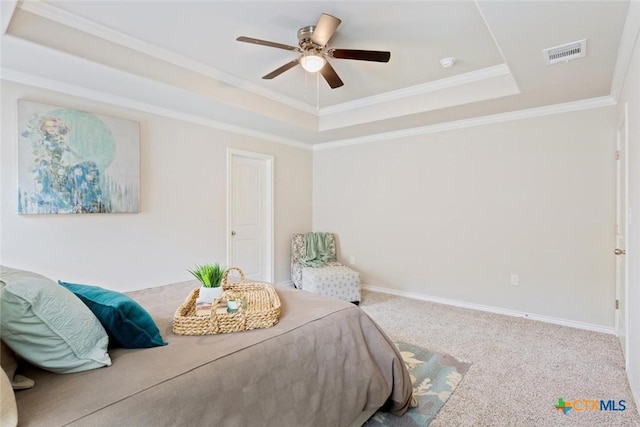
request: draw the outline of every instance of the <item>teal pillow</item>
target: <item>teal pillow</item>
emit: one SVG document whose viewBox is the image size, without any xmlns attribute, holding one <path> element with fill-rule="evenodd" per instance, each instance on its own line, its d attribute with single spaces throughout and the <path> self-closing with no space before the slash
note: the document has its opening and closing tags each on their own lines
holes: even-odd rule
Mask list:
<svg viewBox="0 0 640 427">
<path fill-rule="evenodd" d="M 68 290 L 59 286 L 52 280 L 35 273 L 0 266 L 0 333 L 2 340 L 17 354 L 32 364 L 56 373 L 70 373 L 83 371 L 112 365 L 107 351 L 108 335 L 98 320 L 86 306 Z"/>
<path fill-rule="evenodd" d="M 82 300 L 98 319 L 114 342 L 116 346 L 127 348 L 147 348 L 166 345 L 160 334 L 159 329 L 147 311 L 130 297 L 121 293 L 96 286 L 69 283 L 58 281 L 58 283 L 73 293 Z"/>
</svg>

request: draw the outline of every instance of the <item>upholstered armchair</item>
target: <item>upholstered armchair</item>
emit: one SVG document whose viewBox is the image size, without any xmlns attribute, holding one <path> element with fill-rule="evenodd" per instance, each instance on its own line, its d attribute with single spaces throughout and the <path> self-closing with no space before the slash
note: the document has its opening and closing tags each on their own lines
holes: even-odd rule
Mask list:
<svg viewBox="0 0 640 427">
<path fill-rule="evenodd" d="M 333 260 L 325 263 L 322 267 L 310 267 L 304 266 L 301 260 L 305 258 L 306 250 L 305 234 L 293 234 L 291 246 L 291 278 L 296 288 L 311 292 L 341 299 L 358 304 L 361 299 L 361 293 L 360 276 L 358 272 L 336 261 L 336 243 L 334 234 L 328 234 L 328 248 Z"/>
</svg>

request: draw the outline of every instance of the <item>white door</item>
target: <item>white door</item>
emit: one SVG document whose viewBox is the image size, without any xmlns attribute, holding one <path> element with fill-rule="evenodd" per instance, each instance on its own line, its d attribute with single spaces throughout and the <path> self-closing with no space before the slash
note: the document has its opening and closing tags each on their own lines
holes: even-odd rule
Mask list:
<svg viewBox="0 0 640 427">
<path fill-rule="evenodd" d="M 273 177 L 273 157 L 255 153 L 228 149 L 228 179 L 229 185 L 228 198 L 228 266 L 238 267 L 244 272 L 246 280 L 273 282 Z"/>
<path fill-rule="evenodd" d="M 627 120 L 628 106 L 625 104 L 624 116 L 617 130 L 616 165 L 616 247 L 614 251 L 616 259 L 616 332 L 619 337 L 626 364 L 628 361 L 628 353 L 627 330 L 628 326 L 627 297 L 627 278 L 626 251 L 628 199 L 627 181 L 628 183 L 627 162 L 626 153 L 628 144 L 627 141 Z"/>
</svg>

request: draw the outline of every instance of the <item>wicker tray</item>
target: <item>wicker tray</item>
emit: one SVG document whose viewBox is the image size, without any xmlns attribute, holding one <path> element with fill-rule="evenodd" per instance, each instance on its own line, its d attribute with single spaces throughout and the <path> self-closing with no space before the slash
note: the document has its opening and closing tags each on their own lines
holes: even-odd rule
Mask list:
<svg viewBox="0 0 640 427">
<path fill-rule="evenodd" d="M 213 301 L 213 308 L 209 314 L 203 315 L 196 314 L 196 301 L 199 295 L 199 288 L 192 290 L 186 300 L 176 311 L 173 321 L 173 332 L 178 335 L 206 335 L 235 332 L 260 328 L 268 328 L 278 323 L 281 304 L 278 295 L 273 287 L 268 284 L 252 282 L 244 284 L 244 273 L 238 267 L 231 267 L 225 274 L 222 281 L 223 292 Z M 216 306 L 229 300 L 241 301 L 246 298 L 246 308 L 240 304 L 237 312 L 231 313 L 216 313 Z M 233 270 L 239 271 L 241 283 L 228 283 L 228 273 Z"/>
</svg>

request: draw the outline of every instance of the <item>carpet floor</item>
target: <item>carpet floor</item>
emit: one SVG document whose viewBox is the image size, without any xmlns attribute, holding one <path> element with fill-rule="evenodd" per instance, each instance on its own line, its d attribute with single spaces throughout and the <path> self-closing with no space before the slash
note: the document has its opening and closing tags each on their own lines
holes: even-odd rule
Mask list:
<svg viewBox="0 0 640 427">
<path fill-rule="evenodd" d="M 616 336 L 524 319 L 439 304 L 364 290 L 360 307 L 376 321 L 392 339 L 420 346 L 435 352 L 446 353 L 473 364 L 446 403 L 429 426 L 433 427 L 494 426 L 610 426 L 631 427 L 640 426 L 640 417 L 627 380 L 620 345 Z M 578 400 L 624 400 L 626 410 L 610 411 L 571 410 L 566 413 L 555 408 L 560 398 L 570 402 Z"/>
</svg>

